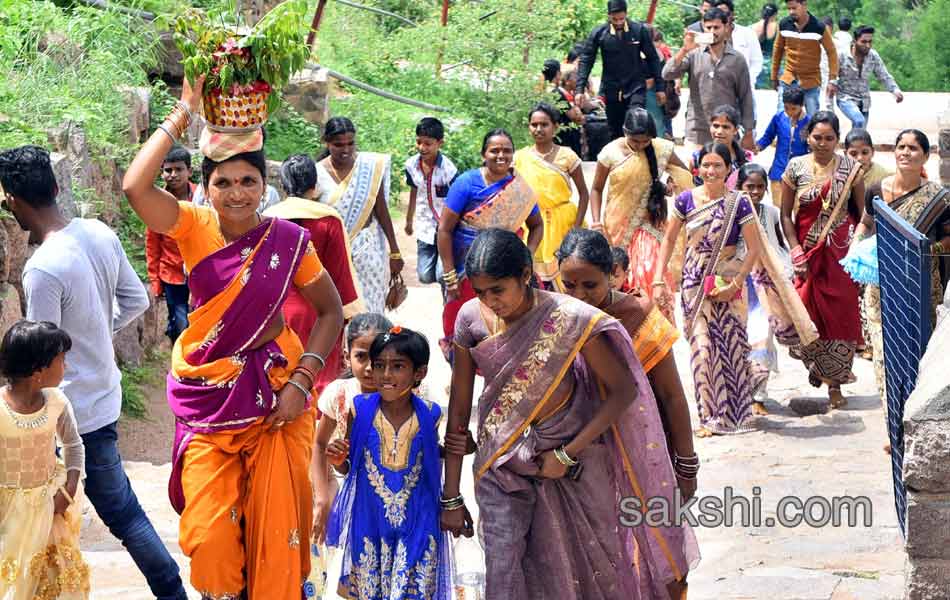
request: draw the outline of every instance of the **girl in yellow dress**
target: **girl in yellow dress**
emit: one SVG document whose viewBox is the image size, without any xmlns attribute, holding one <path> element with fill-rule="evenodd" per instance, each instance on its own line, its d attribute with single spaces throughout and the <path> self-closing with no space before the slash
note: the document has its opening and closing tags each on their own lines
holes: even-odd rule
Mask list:
<svg viewBox="0 0 950 600">
<path fill-rule="evenodd" d="M 552 106 L 543 102 L 536 105 L 529 114 L 529 129 L 535 141 L 535 146 L 521 149 L 514 154 L 514 170 L 525 179 L 536 195 L 544 226 L 543 238 L 534 255 L 535 271 L 542 280 L 557 288 L 558 263 L 555 254 L 567 233 L 573 228 L 582 226 L 587 211 L 589 194 L 581 166 L 581 159 L 570 148 L 557 145 L 554 140 L 558 129 L 559 111 Z M 572 181 L 578 192 L 578 205 L 572 203 Z"/>
<path fill-rule="evenodd" d="M 72 345 L 67 333 L 48 322 L 24 321 L 17 322 L 6 334 L 0 346 L 0 372 L 10 383 L 0 390 L 0 574 L 0 600 L 85 600 L 89 590 L 89 570 L 79 551 L 81 515 L 78 499 L 84 459 L 83 446 L 69 400 L 56 388 L 63 379 L 66 353 Z M 57 441 L 61 448 L 64 464 L 56 460 Z"/>
</svg>

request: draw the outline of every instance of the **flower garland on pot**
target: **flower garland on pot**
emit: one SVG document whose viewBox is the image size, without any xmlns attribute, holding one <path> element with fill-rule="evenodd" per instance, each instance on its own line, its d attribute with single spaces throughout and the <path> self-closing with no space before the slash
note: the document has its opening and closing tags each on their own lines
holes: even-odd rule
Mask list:
<svg viewBox="0 0 950 600">
<path fill-rule="evenodd" d="M 193 84 L 199 75 L 205 74 L 204 112 L 209 128 L 219 132 L 242 132 L 262 127 L 268 116 L 275 111 L 281 100 L 277 91 L 287 83 L 295 72 L 303 68 L 309 56 L 309 50 L 305 43 L 307 0 L 287 0 L 273 9 L 252 28 L 242 28 L 212 19 L 203 10 L 190 8 L 172 20 L 175 44 L 183 54 L 183 67 L 186 78 Z"/>
</svg>

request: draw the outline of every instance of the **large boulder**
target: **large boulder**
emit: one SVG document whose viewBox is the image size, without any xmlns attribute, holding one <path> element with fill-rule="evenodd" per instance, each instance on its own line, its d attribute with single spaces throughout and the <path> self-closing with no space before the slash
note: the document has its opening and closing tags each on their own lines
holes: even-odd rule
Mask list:
<svg viewBox="0 0 950 600">
<path fill-rule="evenodd" d="M 131 144 L 136 145 L 146 140 L 149 134 L 151 89 L 144 87 L 137 87 L 123 86 L 121 90 L 125 96 L 128 115 L 128 140 Z"/>
<path fill-rule="evenodd" d="M 329 77 L 326 69 L 314 69 L 306 68 L 293 76 L 283 91 L 283 99 L 297 110 L 308 121 L 323 127 L 329 119 Z"/>
<path fill-rule="evenodd" d="M 28 232 L 24 231 L 13 217 L 8 215 L 0 215 L 0 282 L 18 281 L 29 254 L 28 247 Z"/>
<path fill-rule="evenodd" d="M 113 341 L 114 348 L 117 361 L 120 365 L 141 366 L 145 359 L 147 352 L 160 346 L 165 340 L 164 334 L 167 323 L 167 307 L 164 300 L 156 298 L 150 294 L 150 306 L 144 314 L 140 316 L 127 326 L 115 334 Z"/>
<path fill-rule="evenodd" d="M 79 216 L 99 218 L 108 224 L 112 224 L 118 211 L 118 203 L 121 197 L 121 179 L 118 167 L 114 159 L 98 156 L 93 160 L 85 131 L 81 125 L 68 120 L 63 125 L 47 131 L 47 137 L 54 151 L 63 154 L 68 158 L 71 169 L 72 188 L 74 195 L 80 195 L 76 202 Z"/>
<path fill-rule="evenodd" d="M 73 176 L 73 168 L 71 160 L 64 154 L 57 152 L 51 152 L 50 156 L 51 164 L 59 190 L 57 198 L 57 202 L 61 210 L 66 217 L 70 219 L 81 215 L 73 192 L 72 180 Z"/>
</svg>

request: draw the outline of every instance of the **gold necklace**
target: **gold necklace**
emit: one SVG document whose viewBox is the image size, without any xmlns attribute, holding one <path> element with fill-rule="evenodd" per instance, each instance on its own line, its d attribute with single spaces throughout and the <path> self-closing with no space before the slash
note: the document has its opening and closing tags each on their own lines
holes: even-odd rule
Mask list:
<svg viewBox="0 0 950 600">
<path fill-rule="evenodd" d="M 551 150 L 546 153 L 541 153 L 535 146 L 534 152 L 544 160 L 547 162 L 553 162 L 553 158 L 557 153 L 560 147 L 556 144 L 554 144 Z"/>
<path fill-rule="evenodd" d="M 48 423 L 48 404 L 44 403 L 43 407 L 38 411 L 30 415 L 22 415 L 14 411 L 9 405 L 4 397 L 3 404 L 5 409 L 17 428 L 25 430 L 32 430 L 42 427 Z"/>
</svg>

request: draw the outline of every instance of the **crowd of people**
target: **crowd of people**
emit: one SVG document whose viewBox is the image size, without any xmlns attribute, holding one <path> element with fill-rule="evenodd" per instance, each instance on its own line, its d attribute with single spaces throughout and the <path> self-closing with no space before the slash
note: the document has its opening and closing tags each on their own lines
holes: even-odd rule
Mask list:
<svg viewBox="0 0 950 600">
<path fill-rule="evenodd" d="M 355 124 L 341 116 L 326 123 L 323 156 L 293 155 L 280 168 L 284 199 L 268 184 L 262 130 L 202 133 L 199 183 L 192 183 L 191 154 L 176 142 L 199 108 L 204 78 L 185 84 L 180 102 L 143 146 L 125 173 L 122 191 L 147 228 L 148 279 L 153 295 L 167 302 L 172 349 L 166 392 L 175 421 L 169 500 L 180 516 L 179 544 L 191 563 L 191 584 L 206 599 L 323 597 L 449 599 L 454 593 L 451 535 L 470 537 L 477 532 L 461 484 L 463 456 L 472 454 L 486 598 L 686 598 L 688 574 L 701 556 L 693 530 L 671 518 L 618 528 L 616 498 L 665 499 L 695 494 L 700 463 L 693 439 L 754 430 L 777 362 L 776 341 L 802 362 L 814 387 L 826 386 L 832 408 L 843 407 L 856 351 L 872 355 L 883 397 L 880 288 L 849 268 L 849 259 L 874 239 L 873 198 L 878 196 L 933 241 L 934 255 L 950 254 L 950 198 L 923 170 L 931 146 L 925 133 L 907 128 L 895 140 L 896 173 L 878 166 L 867 130 L 869 71 L 901 97 L 872 47 L 873 28 L 858 27 L 849 43 L 808 13 L 805 0 L 788 0 L 789 16 L 776 24 L 774 4 L 751 29 L 735 24 L 732 1 L 704 2 L 702 18 L 687 29 L 678 52 L 656 48 L 657 32 L 627 17 L 624 0 L 609 0 L 608 17 L 565 64 L 547 61 L 544 74 L 556 101 L 525 108 L 525 123 L 534 143 L 519 150 L 503 128 L 484 134 L 480 167 L 460 173 L 442 148 L 447 132 L 438 119 L 423 117 L 415 128 L 417 153 L 402 163 L 410 197 L 404 232 L 416 240 L 418 281 L 441 287 L 444 303 L 440 349 L 452 368 L 448 409 L 420 395 L 433 349 L 424 335 L 392 323 L 385 313 L 397 304 L 404 262 L 390 214 L 391 156 L 359 150 Z M 0 598 L 88 598 L 91 577 L 79 547 L 79 501 L 84 496 L 131 555 L 158 600 L 187 598 L 179 572 L 133 492 L 116 448 L 121 376 L 109 349 L 114 334 L 146 310 L 150 299 L 113 232 L 100 221 L 63 216 L 48 151 L 28 145 L 0 153 L 3 203 L 38 247 L 22 272 L 27 316 L 4 334 L 0 348 L 3 410 L 0 414 Z M 683 75 L 690 88 L 686 136 L 695 149 L 686 160 L 676 153 L 668 111 Z M 763 68 L 779 91 L 779 107 L 757 140 L 754 88 Z M 590 189 L 582 173 L 582 155 L 590 151 L 585 116 L 601 108 L 610 134 L 598 150 Z M 688 342 L 698 427 L 694 430 L 672 346 L 682 334 Z M 828 94 L 855 125 L 843 141 L 836 113 L 820 109 L 821 53 L 828 55 Z M 605 61 L 598 96 L 590 95 L 592 67 L 599 53 Z M 947 281 L 935 267 L 932 286 L 935 307 Z M 776 144 L 771 166 L 756 165 L 756 153 Z M 329 572 L 340 589 L 324 590 Z M 476 377 L 485 379 L 476 403 Z"/>
</svg>

